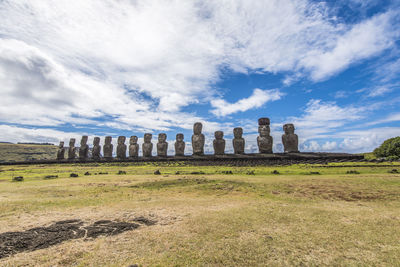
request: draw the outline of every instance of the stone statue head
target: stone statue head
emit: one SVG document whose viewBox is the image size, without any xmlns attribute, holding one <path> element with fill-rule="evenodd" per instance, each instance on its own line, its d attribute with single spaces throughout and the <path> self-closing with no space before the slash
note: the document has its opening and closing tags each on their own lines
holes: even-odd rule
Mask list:
<svg viewBox="0 0 400 267">
<path fill-rule="evenodd" d="M 151 143 L 152 135 L 151 133 L 145 133 L 144 136 L 144 142 L 147 143 Z"/>
<path fill-rule="evenodd" d="M 197 135 L 201 134 L 202 130 L 202 123 L 198 122 L 196 122 L 193 127 L 193 131 L 195 135 Z"/>
<path fill-rule="evenodd" d="M 105 139 L 105 143 L 106 145 L 110 145 L 112 141 L 112 137 L 110 136 L 106 136 Z"/>
<path fill-rule="evenodd" d="M 265 137 L 269 136 L 270 132 L 270 130 L 269 126 L 263 126 L 259 128 L 259 132 L 261 137 Z"/>
<path fill-rule="evenodd" d="M 81 141 L 81 146 L 82 146 L 86 145 L 88 140 L 88 136 L 82 136 Z"/>
<path fill-rule="evenodd" d="M 176 136 L 176 141 L 181 142 L 184 140 L 184 135 L 182 133 L 178 133 Z"/>
<path fill-rule="evenodd" d="M 119 136 L 117 141 L 119 145 L 120 144 L 121 145 L 125 143 L 126 137 L 124 136 Z"/>
<path fill-rule="evenodd" d="M 158 140 L 160 143 L 164 143 L 166 141 L 167 137 L 168 136 L 164 133 L 160 133 L 158 136 Z"/>
<path fill-rule="evenodd" d="M 262 118 L 259 118 L 258 121 L 259 126 L 264 125 L 270 125 L 270 119 L 266 117 Z"/>
<path fill-rule="evenodd" d="M 75 138 L 70 138 L 69 145 L 70 147 L 74 147 L 75 145 Z"/>
<path fill-rule="evenodd" d="M 242 138 L 243 130 L 241 127 L 238 127 L 233 129 L 234 137 L 237 138 Z"/>
<path fill-rule="evenodd" d="M 138 138 L 137 136 L 131 136 L 130 139 L 130 144 L 133 144 L 131 145 L 136 144 L 137 144 Z"/>
<path fill-rule="evenodd" d="M 286 135 L 287 134 L 294 134 L 294 129 L 295 131 L 294 125 L 290 123 L 283 125 L 283 129 Z"/>
<path fill-rule="evenodd" d="M 100 143 L 100 137 L 94 137 L 93 144 L 94 146 L 98 146 Z"/>
<path fill-rule="evenodd" d="M 64 146 L 64 141 L 60 141 L 59 146 L 59 148 L 63 148 Z"/>
<path fill-rule="evenodd" d="M 215 131 L 215 133 L 214 134 L 216 139 L 222 139 L 224 134 L 223 135 L 223 131 Z"/>
</svg>

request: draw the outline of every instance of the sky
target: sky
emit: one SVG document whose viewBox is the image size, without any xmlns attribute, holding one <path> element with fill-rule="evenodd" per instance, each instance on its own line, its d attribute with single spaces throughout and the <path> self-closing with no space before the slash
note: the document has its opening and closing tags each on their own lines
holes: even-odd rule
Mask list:
<svg viewBox="0 0 400 267">
<path fill-rule="evenodd" d="M 113 136 L 114 143 L 117 137 L 137 135 L 141 144 L 145 132 L 153 133 L 153 142 L 157 143 L 157 135 L 162 132 L 168 135 L 169 154 L 173 154 L 173 144 L 176 133 L 184 133 L 187 147 L 186 154 L 191 152 L 190 140 L 194 122 L 202 122 L 206 141 L 205 153 L 212 153 L 213 131 L 222 130 L 225 134 L 227 152 L 232 152 L 233 127 L 242 127 L 246 141 L 245 152 L 257 152 L 257 120 L 261 117 L 270 117 L 275 152 L 282 152 L 281 136 L 283 123 L 294 123 L 301 151 L 358 153 L 371 151 L 386 139 L 400 135 L 400 0 L 360 0 L 315 1 L 307 0 L 83 0 L 0 0 L 0 141 L 19 142 L 67 142 L 73 136 L 79 141 L 81 135 L 88 135 L 90 144 L 95 136 Z"/>
</svg>

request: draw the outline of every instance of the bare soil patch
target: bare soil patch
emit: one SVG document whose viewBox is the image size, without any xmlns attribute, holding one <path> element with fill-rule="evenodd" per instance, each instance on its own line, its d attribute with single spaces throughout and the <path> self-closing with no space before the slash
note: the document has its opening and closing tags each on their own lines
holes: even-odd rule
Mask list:
<svg viewBox="0 0 400 267">
<path fill-rule="evenodd" d="M 379 190 L 368 188 L 352 188 L 346 185 L 330 184 L 310 184 L 289 184 L 285 186 L 284 193 L 293 195 L 297 197 L 301 197 L 313 199 L 316 198 L 320 198 L 328 200 L 341 200 L 350 202 L 351 201 L 363 201 L 386 200 L 391 200 L 396 199 L 399 197 L 397 192 L 393 192 L 388 190 Z"/>
<path fill-rule="evenodd" d="M 21 232 L 7 232 L 0 234 L 0 258 L 2 258 L 18 253 L 26 251 L 32 251 L 49 247 L 63 242 L 68 240 L 82 238 L 96 238 L 100 236 L 109 236 L 116 235 L 121 233 L 139 228 L 141 224 L 149 226 L 153 225 L 157 222 L 144 217 L 138 217 L 132 220 L 135 222 L 123 222 L 107 220 L 101 220 L 89 225 L 85 225 L 83 221 L 76 219 L 60 221 L 56 222 L 49 226 L 45 227 L 37 227 Z"/>
</svg>

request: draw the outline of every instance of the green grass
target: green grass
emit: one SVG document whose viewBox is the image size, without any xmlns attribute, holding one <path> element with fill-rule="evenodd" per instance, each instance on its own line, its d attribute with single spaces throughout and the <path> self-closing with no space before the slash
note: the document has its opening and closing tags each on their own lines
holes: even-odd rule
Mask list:
<svg viewBox="0 0 400 267">
<path fill-rule="evenodd" d="M 0 261 L 0 266 L 52 266 L 59 265 L 92 266 L 126 266 L 136 263 L 145 266 L 263 266 L 291 265 L 392 266 L 400 265 L 400 174 L 390 173 L 394 168 L 400 171 L 400 163 L 349 163 L 322 165 L 306 165 L 253 167 L 191 166 L 181 162 L 169 163 L 149 163 L 144 165 L 129 163 L 16 166 L 0 166 L 0 232 L 21 230 L 50 224 L 55 221 L 76 218 L 86 221 L 93 221 L 101 219 L 126 220 L 135 216 L 149 216 L 158 221 L 157 225 L 127 232 L 113 237 L 102 237 L 92 240 L 71 240 L 50 248 L 18 254 Z M 24 182 L 12 182 L 13 176 L 24 176 Z M 58 179 L 44 179 L 49 175 L 58 175 Z M 355 170 L 360 174 L 346 174 L 350 170 Z M 69 173 L 77 173 L 79 177 L 71 178 Z M 154 175 L 154 170 L 160 170 L 161 175 Z M 125 171 L 126 175 L 118 175 L 119 170 Z M 248 175 L 249 171 L 254 171 L 254 175 Z M 272 174 L 275 169 L 280 174 Z M 230 170 L 234 174 L 224 174 Z M 92 173 L 85 177 L 84 172 Z"/>
</svg>

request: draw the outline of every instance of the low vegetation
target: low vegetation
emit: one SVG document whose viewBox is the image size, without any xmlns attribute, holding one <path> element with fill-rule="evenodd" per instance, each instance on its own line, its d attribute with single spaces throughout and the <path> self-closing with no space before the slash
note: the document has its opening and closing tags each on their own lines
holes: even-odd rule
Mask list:
<svg viewBox="0 0 400 267">
<path fill-rule="evenodd" d="M 378 157 L 384 157 L 390 160 L 396 160 L 400 159 L 400 136 L 392 138 L 391 138 L 384 141 L 383 144 L 374 150 L 374 155 Z"/>
<path fill-rule="evenodd" d="M 53 145 L 48 145 L 26 144 L 18 144 L 4 143 L 0 143 L 0 162 L 17 161 L 39 160 L 46 159 L 54 159 L 56 155 L 58 147 Z"/>
<path fill-rule="evenodd" d="M 127 266 L 137 264 L 141 266 L 261 266 L 286 265 L 395 266 L 400 264 L 400 162 L 372 163 L 339 163 L 324 165 L 265 166 L 253 167 L 191 166 L 181 162 L 136 164 L 131 163 L 0 166 L 0 240 L 8 241 L 0 244 L 0 266 Z M 13 177 L 25 177 L 21 182 L 14 182 Z M 64 235 L 55 235 L 53 229 L 58 228 Z"/>
</svg>

